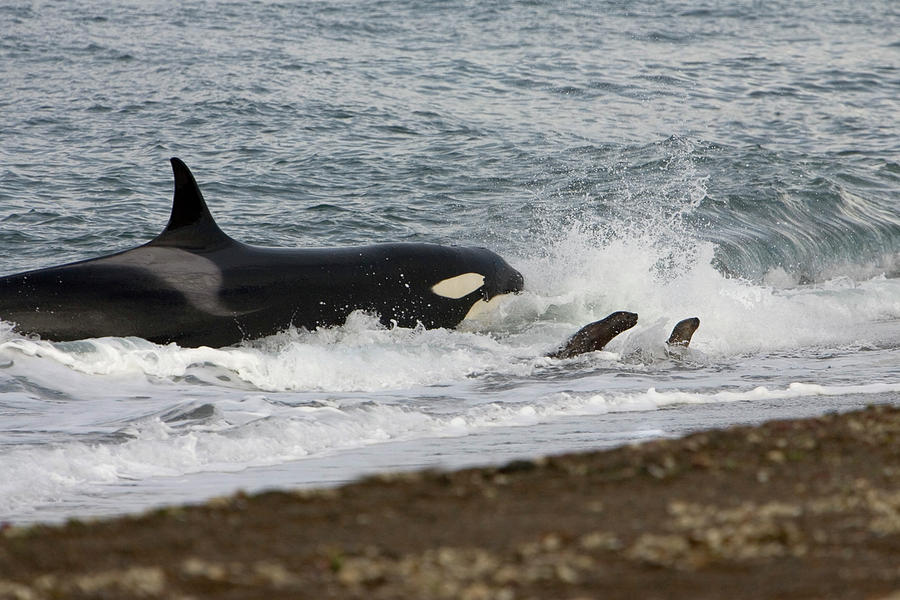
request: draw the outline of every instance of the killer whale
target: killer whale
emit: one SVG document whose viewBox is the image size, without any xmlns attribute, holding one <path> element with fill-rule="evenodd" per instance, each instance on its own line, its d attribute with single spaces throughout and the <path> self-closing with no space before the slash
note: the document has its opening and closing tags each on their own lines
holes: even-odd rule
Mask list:
<svg viewBox="0 0 900 600">
<path fill-rule="evenodd" d="M 409 327 L 420 324 L 427 328 L 453 327 L 501 295 L 522 291 L 524 277 L 494 252 L 483 248 L 416 243 L 398 243 L 356 247 L 287 249 L 251 246 L 230 238 L 215 223 L 193 174 L 179 158 L 171 158 L 175 186 L 170 220 L 160 235 L 142 246 L 96 258 L 0 277 L 0 319 L 14 323 L 15 331 L 59 342 L 108 336 L 144 338 L 154 343 L 221 347 L 273 334 L 293 326 L 311 329 L 343 324 L 350 312 L 360 310 L 377 314 L 383 323 Z"/>
</svg>

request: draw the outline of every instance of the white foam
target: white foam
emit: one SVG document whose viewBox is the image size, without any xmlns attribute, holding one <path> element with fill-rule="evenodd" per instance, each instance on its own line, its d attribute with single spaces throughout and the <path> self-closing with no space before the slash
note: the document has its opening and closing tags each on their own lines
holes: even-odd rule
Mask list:
<svg viewBox="0 0 900 600">
<path fill-rule="evenodd" d="M 672 249 L 654 245 L 655 236 L 640 233 L 632 237 L 602 238 L 596 229 L 579 224 L 568 231 L 547 255 L 522 261 L 521 267 L 526 277 L 528 293 L 514 301 L 518 304 L 508 309 L 526 319 L 564 321 L 572 328 L 603 317 L 616 310 L 629 310 L 640 314 L 636 330 L 663 319 L 669 328 L 682 318 L 698 315 L 702 323 L 691 345 L 717 357 L 824 345 L 868 343 L 878 334 L 869 326 L 874 322 L 900 319 L 900 280 L 881 276 L 858 282 L 843 276 L 812 286 L 787 289 L 725 277 L 712 267 L 713 245 L 699 241 L 680 257 L 671 257 Z M 660 273 L 661 263 L 671 266 Z"/>
<path fill-rule="evenodd" d="M 139 375 L 170 379 L 192 376 L 215 385 L 237 387 L 246 384 L 260 390 L 341 391 L 376 391 L 455 382 L 495 368 L 502 371 L 530 369 L 527 364 L 514 360 L 518 350 L 486 335 L 444 330 L 385 328 L 372 316 L 354 312 L 345 326 L 311 332 L 294 330 L 251 344 L 225 348 L 181 348 L 174 344 L 162 346 L 138 339 L 104 338 L 59 344 L 7 335 L 12 338 L 0 344 L 0 355 L 14 361 L 21 355 L 49 360 L 86 374 L 118 377 Z"/>
<path fill-rule="evenodd" d="M 817 396 L 839 396 L 893 393 L 900 392 L 900 384 L 880 383 L 845 386 L 829 386 L 795 381 L 784 388 L 770 388 L 766 386 L 758 386 L 751 389 L 738 391 L 724 390 L 709 393 L 674 391 L 658 391 L 653 387 L 643 393 L 633 394 L 625 394 L 609 397 L 598 395 L 591 398 L 593 402 L 606 403 L 617 410 L 641 410 L 656 409 L 674 405 L 771 400 L 781 400 L 793 398 Z"/>
<path fill-rule="evenodd" d="M 122 443 L 96 443 L 68 442 L 56 447 L 39 446 L 14 448 L 0 457 L 0 471 L 5 474 L 0 487 L 0 515 L 51 502 L 74 489 L 82 491 L 90 487 L 127 480 L 138 480 L 154 477 L 169 477 L 205 471 L 234 471 L 256 466 L 282 463 L 312 455 L 405 437 L 414 432 L 420 435 L 432 429 L 431 418 L 421 413 L 382 406 L 344 410 L 328 407 L 297 407 L 274 414 L 255 419 L 236 427 L 224 426 L 211 430 L 207 427 L 190 428 L 185 432 L 155 417 L 131 424 L 124 431 L 132 438 Z"/>
<path fill-rule="evenodd" d="M 492 402 L 435 411 L 373 403 L 326 406 L 288 406 L 254 395 L 219 404 L 220 420 L 183 427 L 155 415 L 133 421 L 119 433 L 130 436 L 123 442 L 89 442 L 69 441 L 53 446 L 17 446 L 0 456 L 0 472 L 5 474 L 0 486 L 0 515 L 33 511 L 75 492 L 86 495 L 97 486 L 127 481 L 214 471 L 238 471 L 251 467 L 278 464 L 372 444 L 429 437 L 459 436 L 498 427 L 525 427 L 561 417 L 652 410 L 679 404 L 689 404 L 771 400 L 811 396 L 860 395 L 900 392 L 900 383 L 834 386 L 796 382 L 781 388 L 756 387 L 743 390 L 723 390 L 706 393 L 650 388 L 642 392 L 590 393 L 556 393 L 526 402 L 515 402 L 513 392 L 497 394 Z"/>
</svg>

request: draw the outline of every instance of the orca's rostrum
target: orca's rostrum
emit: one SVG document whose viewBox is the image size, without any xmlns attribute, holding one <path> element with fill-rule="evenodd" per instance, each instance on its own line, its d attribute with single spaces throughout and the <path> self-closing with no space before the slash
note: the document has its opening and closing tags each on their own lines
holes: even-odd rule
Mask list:
<svg viewBox="0 0 900 600">
<path fill-rule="evenodd" d="M 310 329 L 343 324 L 350 313 L 359 310 L 377 314 L 383 323 L 402 326 L 453 327 L 496 297 L 523 289 L 523 277 L 497 254 L 482 248 L 403 243 L 341 248 L 288 249 L 255 247 L 233 240 L 217 226 L 189 169 L 180 159 L 171 158 L 176 188 L 169 224 L 159 236 L 145 245 L 107 256 L 0 277 L 0 319 L 15 324 L 16 331 L 58 341 L 110 336 L 139 337 L 158 343 L 177 343 L 184 346 L 223 346 L 272 334 L 293 326 Z"/>
</svg>

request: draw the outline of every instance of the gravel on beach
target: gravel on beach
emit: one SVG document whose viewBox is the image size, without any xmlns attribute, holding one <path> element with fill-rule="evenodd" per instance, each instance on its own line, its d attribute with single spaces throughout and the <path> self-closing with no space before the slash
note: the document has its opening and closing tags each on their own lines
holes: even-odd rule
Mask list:
<svg viewBox="0 0 900 600">
<path fill-rule="evenodd" d="M 900 406 L 873 406 L 861 411 L 711 431 L 608 450 L 513 462 L 501 467 L 379 475 L 335 489 L 238 494 L 194 506 L 170 507 L 130 517 L 22 527 L 11 524 L 0 525 L 0 598 L 31 599 L 56 598 L 434 598 L 438 599 L 617 598 L 863 598 L 900 600 Z"/>
</svg>

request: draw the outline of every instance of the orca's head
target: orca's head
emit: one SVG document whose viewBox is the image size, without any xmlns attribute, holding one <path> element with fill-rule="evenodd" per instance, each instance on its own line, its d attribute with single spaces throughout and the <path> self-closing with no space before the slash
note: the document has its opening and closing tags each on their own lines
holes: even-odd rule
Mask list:
<svg viewBox="0 0 900 600">
<path fill-rule="evenodd" d="M 484 248 L 465 249 L 471 252 L 465 268 L 466 272 L 442 279 L 431 287 L 431 292 L 442 297 L 471 303 L 465 318 L 470 318 L 482 313 L 497 303 L 498 299 L 508 294 L 521 292 L 524 287 L 524 277 L 498 255 Z"/>
<path fill-rule="evenodd" d="M 497 257 L 491 274 L 485 277 L 485 281 L 483 289 L 484 300 L 489 301 L 498 296 L 513 293 L 520 293 L 524 288 L 524 278 L 521 273 L 512 267 L 503 259 L 498 256 Z"/>
</svg>

